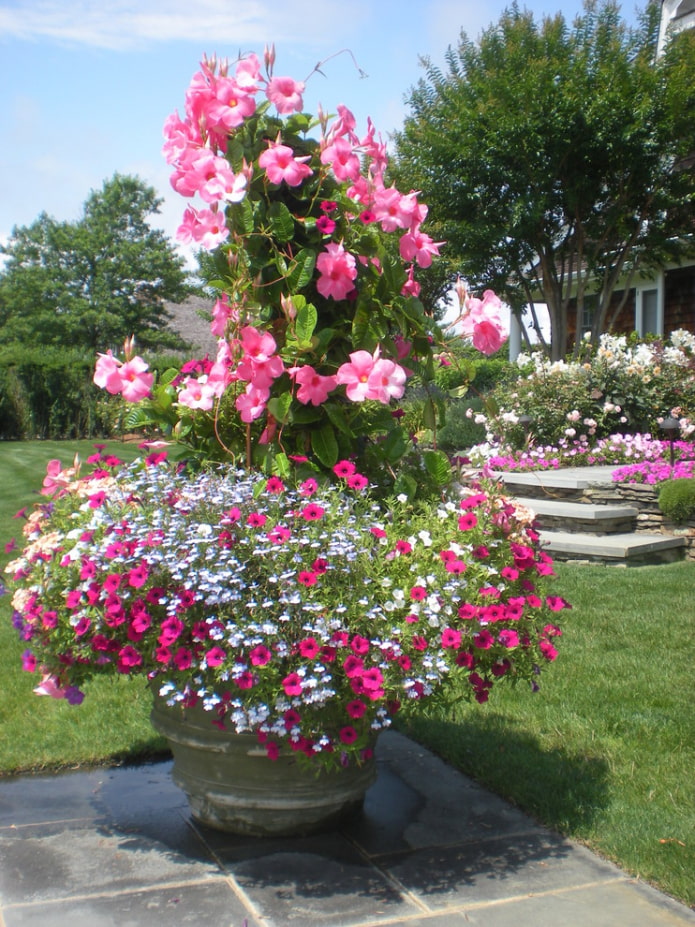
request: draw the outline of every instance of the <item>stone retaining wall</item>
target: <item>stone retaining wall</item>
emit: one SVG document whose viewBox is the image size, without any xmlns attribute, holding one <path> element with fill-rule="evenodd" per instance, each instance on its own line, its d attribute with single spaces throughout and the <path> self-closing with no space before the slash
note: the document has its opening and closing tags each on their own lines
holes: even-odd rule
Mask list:
<svg viewBox="0 0 695 927">
<path fill-rule="evenodd" d="M 695 560 L 695 517 L 682 525 L 676 525 L 662 514 L 658 505 L 658 489 L 650 485 L 627 483 L 618 483 L 610 485 L 601 485 L 585 488 L 582 492 L 581 501 L 596 504 L 631 504 L 639 509 L 635 527 L 636 532 L 673 535 L 684 537 L 686 546 L 686 559 Z"/>
</svg>

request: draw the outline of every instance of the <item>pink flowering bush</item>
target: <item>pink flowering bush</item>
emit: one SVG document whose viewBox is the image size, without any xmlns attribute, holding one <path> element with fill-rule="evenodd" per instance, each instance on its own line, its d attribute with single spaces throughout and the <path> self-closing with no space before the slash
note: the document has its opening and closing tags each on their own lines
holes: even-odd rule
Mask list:
<svg viewBox="0 0 695 927">
<path fill-rule="evenodd" d="M 352 112 L 340 103 L 335 116 L 303 112 L 303 82 L 274 74 L 274 50 L 266 50 L 263 67 L 255 54 L 248 54 L 232 64 L 205 59 L 186 92 L 182 116 L 175 112 L 166 120 L 164 151 L 174 188 L 188 201 L 177 237 L 198 248 L 206 281 L 217 295 L 210 326 L 219 343 L 215 357 L 196 360 L 152 383 L 141 360 L 128 351 L 125 365 L 108 354 L 99 358 L 94 382 L 138 404 L 128 419 L 129 427 L 158 427 L 202 460 L 230 460 L 283 476 L 290 473 L 292 457 L 302 456 L 327 473 L 342 458 L 351 457 L 370 478 L 391 485 L 413 445 L 396 408 L 413 374 L 426 388 L 434 373 L 434 352 L 444 338 L 419 301 L 418 269 L 429 266 L 441 247 L 425 231 L 428 210 L 414 191 L 401 192 L 388 181 L 386 148 L 371 122 L 360 132 Z M 482 352 L 496 351 L 503 337 L 493 293 L 469 306 L 468 333 Z M 445 473 L 445 461 L 430 451 L 417 461 L 409 481 L 403 476 L 397 491 L 413 492 L 422 479 L 417 467 L 424 461 L 432 473 Z M 434 400 L 426 397 L 429 420 L 438 414 Z"/>
<path fill-rule="evenodd" d="M 373 499 L 366 479 L 350 460 L 336 462 L 334 482 L 298 478 L 297 482 L 221 467 L 193 474 L 168 464 L 162 451 L 127 467 L 95 454 L 95 472 L 80 478 L 74 468 L 59 472 L 53 463 L 45 501 L 26 520 L 24 550 L 7 568 L 16 628 L 25 645 L 24 669 L 39 676 L 36 691 L 79 705 L 90 677 L 107 673 L 144 679 L 171 704 L 201 704 L 218 727 L 255 733 L 271 759 L 287 749 L 321 764 L 360 762 L 370 753 L 377 732 L 388 726 L 400 706 L 418 706 L 457 679 L 457 692 L 484 703 L 495 684 L 524 681 L 536 689 L 541 668 L 556 658 L 560 632 L 554 618 L 568 603 L 548 591 L 553 562 L 540 547 L 529 513 L 504 497 L 494 484 L 480 483 L 434 505 L 415 506 L 402 497 L 388 506 Z"/>
</svg>

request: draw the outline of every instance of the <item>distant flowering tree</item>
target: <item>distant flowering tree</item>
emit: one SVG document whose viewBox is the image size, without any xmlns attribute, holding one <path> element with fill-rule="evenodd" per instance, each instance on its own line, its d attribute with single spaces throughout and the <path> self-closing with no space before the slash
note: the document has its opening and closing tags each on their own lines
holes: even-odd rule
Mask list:
<svg viewBox="0 0 695 927">
<path fill-rule="evenodd" d="M 172 113 L 164 126 L 164 154 L 172 169 L 171 184 L 189 201 L 177 236 L 210 253 L 200 261 L 218 295 L 210 326 L 219 343 L 216 356 L 167 375 L 153 386 L 141 361 L 129 354 L 124 365 L 108 354 L 99 358 L 95 382 L 141 404 L 129 420 L 130 425 L 158 425 L 204 459 L 229 458 L 279 474 L 289 473 L 291 457 L 303 456 L 327 472 L 342 458 L 353 457 L 372 478 L 391 480 L 413 446 L 392 406 L 403 396 L 409 375 L 427 385 L 433 377 L 434 357 L 444 338 L 420 302 L 416 269 L 429 266 L 441 246 L 422 230 L 428 211 L 413 191 L 402 193 L 387 181 L 387 152 L 372 123 L 359 135 L 352 112 L 340 104 L 335 117 L 302 113 L 304 82 L 274 75 L 274 49 L 265 49 L 264 65 L 251 53 L 233 64 L 205 59 L 187 90 L 183 117 Z M 486 354 L 498 349 L 503 337 L 493 293 L 470 305 L 466 325 L 475 345 Z M 445 473 L 442 458 L 429 456 L 430 470 Z M 436 420 L 435 402 L 429 398 L 429 419 Z"/>
</svg>

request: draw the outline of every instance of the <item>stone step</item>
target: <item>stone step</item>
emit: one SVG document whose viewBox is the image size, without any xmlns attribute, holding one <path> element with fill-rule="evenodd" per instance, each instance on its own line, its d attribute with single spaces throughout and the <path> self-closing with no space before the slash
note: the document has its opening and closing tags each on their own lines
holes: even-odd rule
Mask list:
<svg viewBox="0 0 695 927">
<path fill-rule="evenodd" d="M 557 470 L 529 471 L 527 472 L 495 471 L 494 476 L 502 481 L 510 494 L 535 498 L 562 500 L 577 500 L 581 498 L 584 491 L 590 487 L 611 486 L 614 466 L 600 466 L 598 467 L 562 468 Z"/>
<path fill-rule="evenodd" d="M 543 498 L 533 498 L 514 495 L 515 501 L 536 513 L 540 529 L 558 529 L 570 532 L 589 532 L 600 535 L 629 532 L 633 531 L 639 514 L 639 508 L 628 504 L 593 504 Z"/>
<path fill-rule="evenodd" d="M 636 565 L 672 562 L 683 558 L 685 539 L 681 537 L 657 534 L 637 533 L 633 532 L 600 536 L 573 532 L 549 530 L 540 532 L 541 543 L 554 559 L 566 561 L 594 561 L 615 564 Z"/>
</svg>

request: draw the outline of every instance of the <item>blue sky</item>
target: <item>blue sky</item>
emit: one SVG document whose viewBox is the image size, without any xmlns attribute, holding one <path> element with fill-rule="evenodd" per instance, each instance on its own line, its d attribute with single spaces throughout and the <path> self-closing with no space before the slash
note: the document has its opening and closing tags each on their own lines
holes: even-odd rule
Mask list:
<svg viewBox="0 0 695 927">
<path fill-rule="evenodd" d="M 462 29 L 474 40 L 509 5 L 501 0 L 380 0 L 295 0 L 291 3 L 269 0 L 0 0 L 0 242 L 5 241 L 14 226 L 29 225 L 43 210 L 59 220 L 77 220 L 86 197 L 115 172 L 138 174 L 166 200 L 161 215 L 152 221 L 173 236 L 186 203 L 169 188 L 169 170 L 161 155 L 162 125 L 168 113 L 183 109 L 184 91 L 204 52 L 235 58 L 239 50 L 262 53 L 264 44 L 274 42 L 277 54 L 275 73 L 304 80 L 315 64 L 344 49 L 351 51 L 332 58 L 308 81 L 304 107 L 314 111 L 318 102 L 330 113 L 342 102 L 354 111 L 361 129 L 369 115 L 385 137 L 400 126 L 406 110 L 404 96 L 423 74 L 420 55 L 441 64 L 448 45 L 456 43 Z M 523 5 L 538 17 L 560 10 L 570 22 L 581 9 L 581 0 L 529 0 Z M 631 18 L 644 3 L 623 3 L 623 15 Z M 368 76 L 361 78 L 350 55 Z"/>
</svg>

